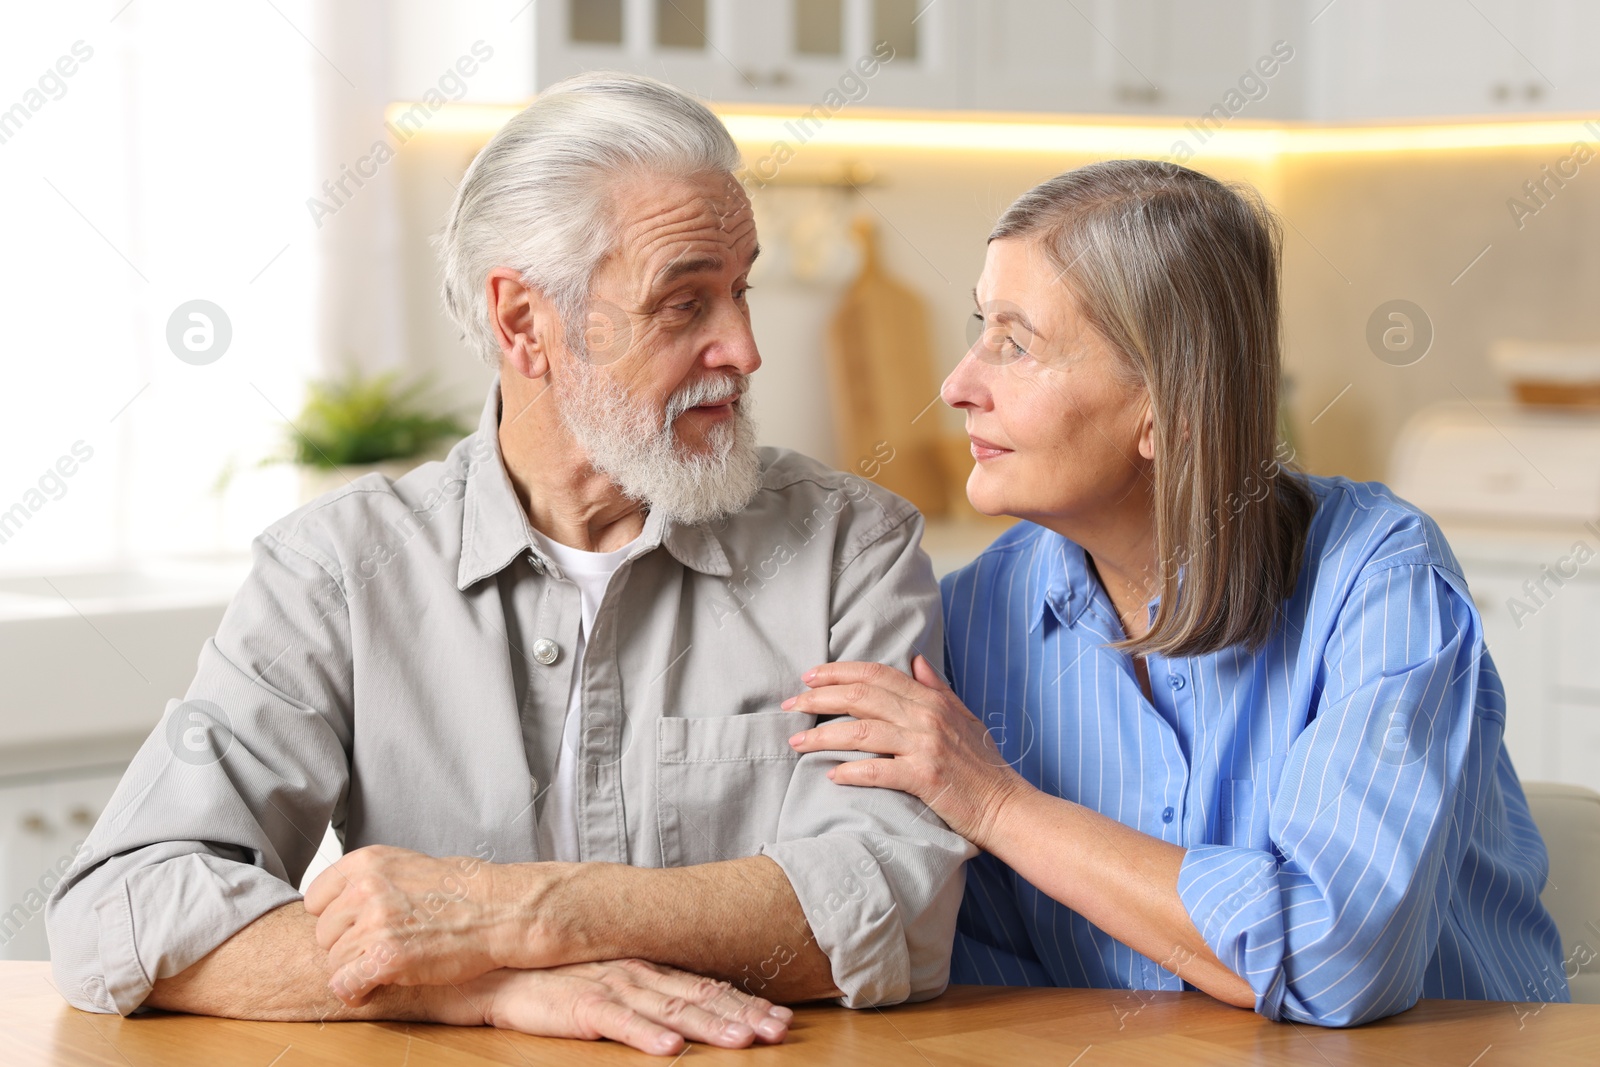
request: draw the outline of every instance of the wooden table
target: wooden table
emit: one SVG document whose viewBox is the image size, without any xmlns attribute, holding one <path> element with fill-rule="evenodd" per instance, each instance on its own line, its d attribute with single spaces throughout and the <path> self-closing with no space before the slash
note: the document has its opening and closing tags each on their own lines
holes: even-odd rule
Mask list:
<svg viewBox="0 0 1600 1067">
<path fill-rule="evenodd" d="M 1071 989 L 1013 989 L 961 986 L 930 1003 L 874 1011 L 811 1006 L 800 1010 L 784 1045 L 734 1051 L 691 1045 L 685 1054 L 695 1061 L 753 1065 L 840 1064 L 1001 1067 L 1036 1063 L 1064 1067 L 1133 1064 L 1179 1067 L 1192 1064 L 1393 1064 L 1460 1067 L 1592 1065 L 1600 1061 L 1600 1006 L 1426 1000 L 1400 1016 L 1349 1031 L 1271 1023 L 1197 993 L 1148 993 Z M 130 1019 L 81 1012 L 64 1003 L 50 983 L 47 963 L 0 962 L 0 1064 L 10 1067 L 38 1064 L 93 1065 L 97 1067 L 179 1067 L 386 1064 L 426 1067 L 430 1065 L 665 1064 L 673 1062 L 612 1044 L 545 1039 L 490 1029 L 399 1023 L 268 1023 L 158 1014 Z"/>
</svg>

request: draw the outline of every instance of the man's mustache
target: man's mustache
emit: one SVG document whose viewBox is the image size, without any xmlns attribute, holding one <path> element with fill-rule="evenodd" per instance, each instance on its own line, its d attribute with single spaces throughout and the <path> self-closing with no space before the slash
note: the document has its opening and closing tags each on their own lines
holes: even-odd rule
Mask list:
<svg viewBox="0 0 1600 1067">
<path fill-rule="evenodd" d="M 669 398 L 665 410 L 664 425 L 669 427 L 688 410 L 706 403 L 724 401 L 731 395 L 741 400 L 748 387 L 748 375 L 736 372 L 730 374 L 704 378 L 682 387 Z"/>
</svg>

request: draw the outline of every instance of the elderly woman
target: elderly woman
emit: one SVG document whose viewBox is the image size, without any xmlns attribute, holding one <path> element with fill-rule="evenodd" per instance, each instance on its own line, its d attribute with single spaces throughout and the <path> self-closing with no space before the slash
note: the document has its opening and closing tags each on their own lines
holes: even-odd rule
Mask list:
<svg viewBox="0 0 1600 1067">
<path fill-rule="evenodd" d="M 1434 522 L 1380 485 L 1293 472 L 1279 446 L 1279 224 L 1255 194 L 1176 165 L 1124 159 L 1070 171 L 1024 194 L 994 228 L 975 293 L 982 335 L 942 387 L 945 401 L 964 412 L 975 462 L 966 490 L 978 511 L 1023 520 L 943 584 L 949 685 L 919 657 L 911 676 L 877 664 L 818 665 L 786 709 L 855 718 L 822 723 L 790 739 L 797 751 L 852 749 L 880 755 L 834 767 L 834 781 L 908 791 L 984 851 L 969 867 L 951 978 L 959 982 L 1198 990 L 1268 1017 L 1340 1027 L 1399 1012 L 1423 997 L 1567 1000 L 1558 932 L 1540 901 L 1549 861 L 1502 740 L 1506 701 L 1460 568 Z"/>
</svg>

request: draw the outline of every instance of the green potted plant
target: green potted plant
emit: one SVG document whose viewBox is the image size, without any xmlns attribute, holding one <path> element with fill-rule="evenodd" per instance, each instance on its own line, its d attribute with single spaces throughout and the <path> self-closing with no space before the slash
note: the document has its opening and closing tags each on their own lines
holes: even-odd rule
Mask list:
<svg viewBox="0 0 1600 1067">
<path fill-rule="evenodd" d="M 441 457 L 451 444 L 472 430 L 455 415 L 441 413 L 428 400 L 432 382 L 425 377 L 406 383 L 394 372 L 365 375 L 353 369 L 338 376 L 309 383 L 306 404 L 286 432 L 284 453 L 268 462 L 293 462 L 300 470 L 302 503 L 342 486 L 373 470 L 395 479 L 424 461 Z"/>
</svg>

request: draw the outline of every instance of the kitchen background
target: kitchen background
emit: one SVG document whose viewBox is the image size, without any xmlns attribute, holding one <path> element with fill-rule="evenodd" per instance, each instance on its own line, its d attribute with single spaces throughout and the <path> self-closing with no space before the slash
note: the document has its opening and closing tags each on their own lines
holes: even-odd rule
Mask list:
<svg viewBox="0 0 1600 1067">
<path fill-rule="evenodd" d="M 1600 785 L 1600 563 L 1600 71 L 1600 7 L 1577 0 L 990 0 L 353 0 L 280 0 L 219 5 L 161 0 L 114 0 L 14 13 L 0 55 L 0 190 L 4 191 L 6 365 L 0 495 L 0 958 L 43 958 L 42 895 L 104 805 L 129 755 L 186 687 L 198 652 L 244 570 L 250 537 L 310 493 L 348 476 L 296 464 L 311 425 L 334 425 L 360 401 L 338 391 L 351 373 L 427 381 L 426 412 L 474 418 L 489 377 L 443 316 L 432 244 L 467 161 L 538 89 L 581 69 L 618 68 L 657 75 L 713 100 L 744 149 L 764 249 L 751 302 L 764 364 L 753 385 L 763 438 L 878 477 L 926 504 L 937 569 L 961 564 L 998 531 L 964 506 L 959 417 L 934 402 L 938 383 L 968 347 L 971 298 L 989 226 L 1015 196 L 1042 179 L 1098 158 L 1163 157 L 1259 187 L 1283 219 L 1287 430 L 1309 471 L 1388 481 L 1442 521 L 1466 567 L 1509 692 L 1508 744 L 1524 778 Z M 900 324 L 883 341 L 833 340 L 843 309 Z M 899 463 L 870 463 L 885 441 Z"/>
</svg>

